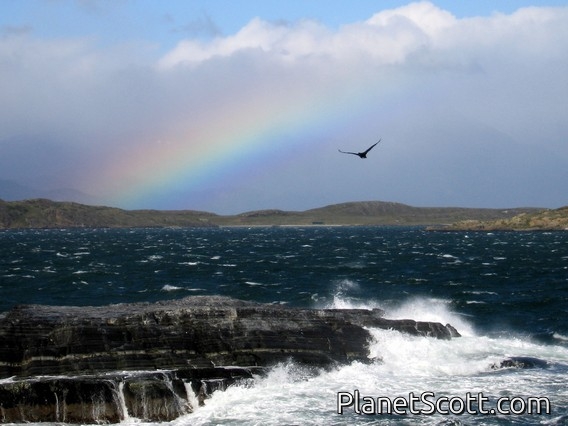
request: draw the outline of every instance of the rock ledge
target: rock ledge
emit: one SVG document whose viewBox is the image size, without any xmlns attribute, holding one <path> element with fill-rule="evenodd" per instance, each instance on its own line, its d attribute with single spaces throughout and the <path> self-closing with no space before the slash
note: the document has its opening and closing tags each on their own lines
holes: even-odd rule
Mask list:
<svg viewBox="0 0 568 426">
<path fill-rule="evenodd" d="M 452 326 L 439 323 L 384 319 L 382 310 L 346 309 L 301 309 L 249 302 L 218 296 L 196 296 L 174 301 L 151 303 L 109 305 L 100 307 L 72 307 L 33 305 L 20 305 L 0 317 L 0 422 L 42 421 L 95 422 L 117 422 L 133 414 L 147 420 L 171 420 L 191 409 L 192 391 L 203 398 L 217 386 L 222 388 L 238 380 L 247 380 L 263 368 L 291 359 L 298 363 L 319 368 L 356 361 L 368 361 L 369 328 L 393 329 L 413 335 L 446 339 L 460 336 Z M 156 410 L 151 410 L 154 399 Z"/>
</svg>

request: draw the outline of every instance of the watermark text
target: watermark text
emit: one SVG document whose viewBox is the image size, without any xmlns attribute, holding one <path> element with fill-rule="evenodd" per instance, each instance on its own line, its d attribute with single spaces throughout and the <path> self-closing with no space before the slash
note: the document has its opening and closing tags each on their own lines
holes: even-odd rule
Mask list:
<svg viewBox="0 0 568 426">
<path fill-rule="evenodd" d="M 361 395 L 358 389 L 351 392 L 337 392 L 337 414 L 343 414 L 348 411 L 363 415 L 379 415 L 383 414 L 408 415 L 431 415 L 435 414 L 448 415 L 460 415 L 464 414 L 479 415 L 530 415 L 551 414 L 551 407 L 550 400 L 545 397 L 501 397 L 492 401 L 481 392 L 477 393 L 467 393 L 463 396 L 438 396 L 433 392 L 425 392 L 418 394 L 411 392 L 406 396 L 389 397 L 385 396 L 376 397 Z"/>
</svg>

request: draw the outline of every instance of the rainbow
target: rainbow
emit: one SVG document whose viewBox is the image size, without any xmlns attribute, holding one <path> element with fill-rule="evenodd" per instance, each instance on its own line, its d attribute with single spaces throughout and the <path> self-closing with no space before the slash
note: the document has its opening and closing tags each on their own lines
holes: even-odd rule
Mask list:
<svg viewBox="0 0 568 426">
<path fill-rule="evenodd" d="M 377 93 L 362 83 L 346 87 L 340 94 L 323 90 L 292 96 L 276 104 L 269 94 L 254 99 L 246 105 L 230 105 L 191 125 L 182 125 L 173 130 L 171 138 L 163 137 L 161 142 L 154 141 L 143 144 L 141 148 L 126 155 L 121 155 L 97 176 L 93 192 L 106 193 L 103 197 L 106 204 L 124 208 L 170 208 L 173 203 L 168 198 L 180 200 L 175 195 L 184 194 L 184 206 L 177 205 L 172 208 L 192 208 L 192 202 L 188 195 L 233 179 L 257 169 L 259 164 L 268 169 L 283 161 L 289 161 L 304 144 L 313 141 L 313 137 L 336 123 L 338 119 L 362 109 Z"/>
</svg>

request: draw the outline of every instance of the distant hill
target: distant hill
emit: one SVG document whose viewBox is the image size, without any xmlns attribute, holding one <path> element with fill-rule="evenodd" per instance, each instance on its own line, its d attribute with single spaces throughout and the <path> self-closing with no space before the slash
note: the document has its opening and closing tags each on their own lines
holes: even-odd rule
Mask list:
<svg viewBox="0 0 568 426">
<path fill-rule="evenodd" d="M 189 210 L 172 211 L 152 210 L 125 210 L 111 207 L 93 206 L 69 202 L 57 202 L 45 199 L 33 199 L 22 201 L 0 201 L 0 229 L 31 228 L 61 228 L 84 227 L 94 228 L 101 227 L 119 228 L 134 227 L 193 227 L 216 226 L 291 226 L 326 225 L 449 225 L 459 221 L 503 221 L 521 214 L 537 213 L 543 209 L 527 208 L 499 209 L 445 208 L 430 208 L 414 207 L 398 203 L 375 201 L 342 203 L 304 211 L 260 210 L 225 216 L 204 212 Z"/>
<path fill-rule="evenodd" d="M 97 204 L 95 197 L 93 197 L 80 191 L 70 188 L 62 188 L 50 190 L 42 190 L 22 185 L 12 180 L 4 180 L 0 179 L 0 199 L 7 201 L 17 201 L 21 200 L 42 198 L 57 201 L 63 201 L 71 199 L 75 200 L 77 202 L 92 205 Z"/>
<path fill-rule="evenodd" d="M 29 228 L 72 228 L 79 227 L 100 228 L 157 227 L 177 226 L 182 227 L 212 226 L 207 219 L 211 214 L 202 212 L 188 211 L 127 210 L 108 207 L 91 206 L 70 202 L 57 202 L 45 199 L 34 199 L 30 200 L 8 202 L 0 200 L 0 229 Z"/>
<path fill-rule="evenodd" d="M 521 213 L 511 218 L 506 218 L 486 221 L 478 220 L 465 220 L 457 222 L 449 226 L 441 228 L 447 230 L 460 230 L 483 231 L 506 230 L 568 230 L 568 206 L 557 209 L 549 209 L 533 213 L 527 212 Z"/>
<path fill-rule="evenodd" d="M 351 202 L 331 205 L 319 208 L 298 212 L 275 210 L 253 211 L 234 216 L 220 216 L 215 219 L 218 225 L 241 225 L 245 226 L 264 225 L 407 225 L 436 225 L 451 224 L 457 221 L 470 219 L 474 220 L 489 220 L 509 218 L 524 212 L 534 212 L 542 209 L 531 208 L 499 209 L 480 209 L 447 207 L 443 208 L 434 208 L 414 207 L 399 203 L 376 201 L 367 201 L 363 202 Z"/>
</svg>

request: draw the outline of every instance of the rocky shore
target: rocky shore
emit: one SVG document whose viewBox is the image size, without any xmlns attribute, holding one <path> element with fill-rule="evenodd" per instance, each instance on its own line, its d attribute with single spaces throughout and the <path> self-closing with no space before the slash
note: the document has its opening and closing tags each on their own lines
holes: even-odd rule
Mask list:
<svg viewBox="0 0 568 426">
<path fill-rule="evenodd" d="M 371 338 L 368 328 L 394 329 L 404 333 L 432 338 L 447 339 L 460 336 L 451 325 L 410 320 L 393 320 L 384 318 L 382 310 L 346 309 L 300 309 L 248 302 L 217 296 L 200 296 L 165 302 L 85 307 L 21 305 L 0 316 L 0 422 L 80 422 L 85 423 L 118 422 L 130 416 L 144 420 L 167 421 L 190 412 L 212 392 L 238 382 L 249 382 L 266 368 L 289 360 L 316 368 L 325 368 L 354 361 L 369 361 L 368 344 Z"/>
<path fill-rule="evenodd" d="M 556 209 L 548 209 L 532 213 L 524 212 L 513 217 L 493 220 L 479 220 L 475 219 L 463 220 L 454 223 L 450 225 L 429 227 L 428 230 L 449 231 L 480 231 L 484 232 L 499 231 L 564 231 L 568 230 L 568 206 Z"/>
</svg>

